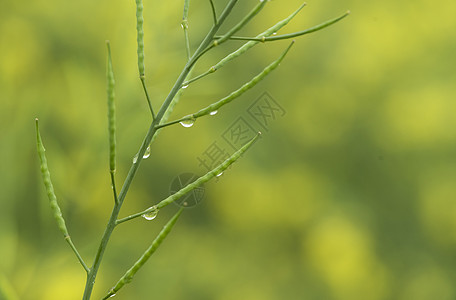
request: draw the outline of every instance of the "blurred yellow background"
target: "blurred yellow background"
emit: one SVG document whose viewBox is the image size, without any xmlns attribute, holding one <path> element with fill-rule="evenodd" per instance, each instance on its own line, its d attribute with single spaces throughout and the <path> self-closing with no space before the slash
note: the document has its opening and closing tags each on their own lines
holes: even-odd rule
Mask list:
<svg viewBox="0 0 456 300">
<path fill-rule="evenodd" d="M 207 184 L 203 203 L 185 212 L 166 241 L 133 281 L 118 293 L 115 299 L 196 299 L 200 300 L 345 299 L 456 299 L 456 99 L 456 1 L 315 1 L 311 1 L 280 34 L 301 30 L 351 10 L 352 15 L 328 29 L 300 38 L 282 64 L 268 78 L 215 116 L 199 120 L 190 129 L 177 125 L 162 131 L 153 146 L 151 157 L 144 161 L 126 199 L 122 217 L 151 206 L 168 195 L 170 182 L 181 172 L 205 173 L 198 159 L 214 141 L 228 148 L 222 135 L 240 115 L 255 129 L 262 127 L 248 114 L 248 108 L 266 92 L 285 110 L 284 115 L 271 120 L 260 141 L 217 181 Z M 51 216 L 40 173 L 35 144 L 34 118 L 38 116 L 54 185 L 72 238 L 90 265 L 113 204 L 108 169 L 106 117 L 105 40 L 111 40 L 116 84 L 118 131 L 118 186 L 122 183 L 149 124 L 150 116 L 137 74 L 134 1 L 74 1 L 32 0 L 26 2 L 1 0 L 0 11 L 0 299 L 81 299 L 85 281 L 84 272 L 64 241 Z M 145 1 L 146 81 L 157 110 L 186 61 L 181 22 L 183 1 Z M 171 118 L 176 118 L 216 101 L 254 76 L 282 52 L 288 41 L 261 44 L 216 73 L 189 86 Z M 93 299 L 100 299 L 142 252 L 177 208 L 169 205 L 154 221 L 135 220 L 118 227 L 109 245 L 95 287 Z M 262 13 L 239 34 L 253 36 L 292 13 L 302 2 L 294 0 L 268 2 Z M 190 43 L 194 50 L 212 22 L 208 1 L 190 1 Z M 195 74 L 204 71 L 242 43 L 233 41 L 215 49 L 197 65 Z M 258 2 L 242 0 L 227 23 L 232 25 Z M 220 10 L 226 1 L 215 1 Z"/>
</svg>

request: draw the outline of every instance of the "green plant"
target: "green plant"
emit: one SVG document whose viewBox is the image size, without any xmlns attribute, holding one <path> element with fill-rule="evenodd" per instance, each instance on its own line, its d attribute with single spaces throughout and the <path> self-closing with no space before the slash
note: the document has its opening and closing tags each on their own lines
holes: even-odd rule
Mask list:
<svg viewBox="0 0 456 300">
<path fill-rule="evenodd" d="M 158 211 L 223 172 L 251 147 L 261 134 L 260 132 L 224 162 L 206 174 L 155 205 L 130 216 L 119 219 L 119 214 L 130 186 L 143 159 L 150 155 L 150 146 L 159 131 L 168 126 L 179 123 L 186 127 L 190 127 L 198 118 L 212 114 L 234 100 L 253 87 L 278 66 L 288 53 L 294 42 L 291 42 L 280 56 L 257 75 L 232 93 L 207 107 L 173 121 L 168 121 L 169 117 L 183 92 L 188 85 L 218 70 L 259 43 L 277 41 L 297 37 L 320 30 L 333 24 L 346 17 L 348 12 L 339 17 L 303 31 L 281 35 L 275 34 L 288 23 L 305 6 L 305 2 L 294 12 L 286 18 L 254 37 L 242 37 L 234 35 L 258 14 L 268 2 L 262 0 L 240 21 L 223 35 L 218 35 L 219 29 L 231 13 L 238 0 L 229 0 L 222 13 L 218 16 L 213 1 L 209 0 L 212 10 L 213 25 L 196 50 L 192 53 L 190 46 L 188 32 L 188 22 L 189 0 L 184 0 L 184 11 L 182 25 L 184 33 L 187 62 L 171 90 L 156 114 L 152 106 L 145 82 L 143 11 L 143 0 L 136 0 L 137 50 L 139 76 L 152 118 L 151 124 L 145 137 L 134 159 L 127 176 L 119 193 L 116 187 L 116 128 L 114 92 L 115 84 L 110 45 L 107 41 L 108 55 L 107 68 L 108 129 L 109 137 L 109 169 L 112 186 L 114 203 L 112 212 L 103 235 L 92 265 L 89 267 L 79 253 L 70 236 L 56 198 L 51 180 L 44 148 L 38 125 L 38 119 L 36 119 L 37 145 L 42 175 L 52 211 L 61 232 L 87 274 L 87 279 L 83 299 L 87 300 L 91 298 L 92 292 L 97 275 L 106 247 L 115 228 L 120 224 L 141 216 L 152 219 L 157 215 Z M 144 253 L 110 290 L 103 299 L 113 296 L 126 284 L 130 282 L 135 274 L 151 256 L 170 232 L 184 209 L 180 208 L 178 212 L 174 215 Z M 201 57 L 213 48 L 221 45 L 229 40 L 240 40 L 247 41 L 235 51 L 228 55 L 205 72 L 191 78 L 192 69 Z"/>
</svg>

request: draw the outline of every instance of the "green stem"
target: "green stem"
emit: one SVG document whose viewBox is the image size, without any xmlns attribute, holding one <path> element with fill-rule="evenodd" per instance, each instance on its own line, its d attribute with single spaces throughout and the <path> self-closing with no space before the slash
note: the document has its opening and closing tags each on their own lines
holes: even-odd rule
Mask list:
<svg viewBox="0 0 456 300">
<path fill-rule="evenodd" d="M 116 225 L 118 225 L 124 222 L 129 221 L 136 218 L 148 213 L 152 211 L 157 210 L 157 208 L 156 206 L 152 206 L 145 210 L 138 213 L 136 213 L 121 219 L 119 219 L 116 221 Z"/>
<path fill-rule="evenodd" d="M 96 277 L 107 245 L 110 238 L 115 227 L 118 216 L 124 200 L 132 181 L 135 176 L 141 162 L 144 154 L 153 137 L 156 132 L 156 125 L 160 124 L 160 122 L 171 102 L 181 87 L 183 82 L 194 65 L 213 39 L 218 30 L 232 10 L 238 0 L 230 0 L 220 17 L 219 22 L 211 28 L 209 32 L 203 40 L 195 53 L 185 66 L 165 100 L 156 116 L 153 120 L 138 152 L 138 159 L 132 164 L 118 197 L 118 201 L 114 206 L 109 220 L 103 235 L 92 267 L 87 277 L 83 300 L 89 300 L 91 296 Z"/>
<path fill-rule="evenodd" d="M 145 77 L 141 77 L 140 79 L 142 84 L 143 89 L 146 97 L 146 99 L 148 103 L 149 109 L 151 113 L 153 119 L 155 119 L 155 114 L 152 105 L 149 95 L 149 94 L 146 87 L 145 81 Z"/>
<path fill-rule="evenodd" d="M 216 25 L 218 23 L 216 11 L 215 6 L 212 0 L 209 0 L 211 7 L 213 18 L 214 25 Z"/>
</svg>

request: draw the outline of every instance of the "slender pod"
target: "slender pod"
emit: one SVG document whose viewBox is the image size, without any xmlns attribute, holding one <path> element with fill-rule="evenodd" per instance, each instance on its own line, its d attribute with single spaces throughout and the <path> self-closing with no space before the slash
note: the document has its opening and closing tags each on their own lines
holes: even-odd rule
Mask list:
<svg viewBox="0 0 456 300">
<path fill-rule="evenodd" d="M 40 135 L 39 128 L 38 119 L 35 119 L 36 124 L 37 144 L 37 149 L 40 161 L 41 173 L 49 200 L 52 213 L 57 223 L 59 230 L 61 231 L 65 238 L 69 236 L 69 234 L 60 208 L 58 204 L 51 179 L 45 154 L 45 149 Z"/>
<path fill-rule="evenodd" d="M 202 116 L 210 114 L 212 112 L 217 110 L 223 106 L 229 103 L 240 96 L 248 90 L 252 88 L 263 79 L 272 71 L 278 67 L 282 60 L 283 60 L 294 43 L 294 40 L 286 49 L 281 55 L 280 57 L 265 68 L 256 76 L 251 80 L 238 89 L 222 99 L 214 103 L 192 115 L 195 119 Z"/>
<path fill-rule="evenodd" d="M 107 40 L 107 49 L 108 53 L 107 66 L 107 91 L 108 113 L 108 123 L 109 141 L 110 163 L 110 172 L 115 174 L 116 168 L 116 124 L 115 103 L 114 99 L 115 97 L 115 93 L 114 91 L 115 83 L 112 62 L 110 44 Z"/>
<path fill-rule="evenodd" d="M 202 185 L 207 182 L 214 177 L 221 174 L 225 170 L 241 156 L 258 139 L 261 135 L 260 131 L 254 138 L 242 147 L 239 151 L 235 153 L 224 162 L 192 183 L 189 184 L 174 194 L 165 199 L 156 205 L 148 208 L 143 211 L 136 213 L 116 221 L 116 225 L 126 222 L 149 213 L 153 211 L 158 212 L 162 208 L 167 205 L 177 200 L 181 197 Z"/>
<path fill-rule="evenodd" d="M 198 118 L 206 115 L 210 115 L 212 112 L 216 111 L 225 105 L 231 102 L 243 94 L 247 91 L 252 88 L 262 80 L 272 71 L 277 68 L 282 61 L 283 60 L 294 43 L 294 40 L 292 42 L 281 55 L 281 56 L 265 68 L 259 74 L 239 88 L 227 96 L 216 102 L 202 109 L 197 112 L 190 115 L 185 116 L 177 120 L 171 121 L 171 122 L 158 125 L 157 128 L 160 128 L 186 121 L 194 121 Z"/>
<path fill-rule="evenodd" d="M 136 15 L 137 23 L 136 21 L 137 37 L 137 51 L 138 67 L 139 75 L 141 82 L 152 117 L 154 120 L 155 114 L 151 102 L 146 86 L 145 79 L 145 65 L 144 61 L 145 57 L 144 52 L 144 31 L 143 26 L 144 22 L 143 13 L 143 4 L 142 0 L 136 0 Z"/>
<path fill-rule="evenodd" d="M 189 84 L 195 81 L 212 73 L 221 68 L 227 63 L 243 54 L 256 45 L 260 42 L 262 42 L 265 38 L 270 36 L 288 24 L 299 12 L 307 3 L 303 3 L 298 9 L 286 18 L 280 21 L 262 33 L 256 36 L 259 40 L 249 41 L 233 52 L 229 54 L 224 58 L 205 72 L 183 83 L 184 86 Z"/>
<path fill-rule="evenodd" d="M 124 285 L 129 283 L 137 272 L 147 261 L 151 256 L 158 248 L 162 244 L 163 240 L 167 237 L 173 227 L 176 223 L 179 217 L 183 213 L 183 208 L 180 208 L 176 214 L 172 217 L 157 236 L 149 247 L 143 254 L 128 271 L 124 274 L 113 288 L 109 292 L 103 299 L 107 299 L 112 296 L 116 294 Z"/>
<path fill-rule="evenodd" d="M 297 37 L 311 33 L 321 30 L 338 22 L 346 17 L 351 13 L 348 11 L 340 16 L 322 23 L 302 31 L 287 34 L 265 37 L 244 37 L 232 36 L 228 39 L 237 40 L 245 40 L 262 42 L 266 42 L 275 41 L 293 38 Z"/>
<path fill-rule="evenodd" d="M 66 242 L 67 242 L 75 254 L 81 264 L 87 273 L 89 272 L 89 269 L 82 258 L 72 241 L 68 231 L 60 208 L 58 204 L 51 179 L 46 157 L 45 154 L 45 150 L 39 130 L 38 118 L 35 119 L 36 127 L 37 150 L 40 161 L 40 165 L 41 173 L 47 194 L 49 200 L 51 211 L 57 223 L 59 229 L 62 233 Z"/>
<path fill-rule="evenodd" d="M 138 67 L 140 78 L 144 78 L 145 76 L 144 53 L 144 33 L 143 26 L 144 22 L 143 13 L 143 4 L 142 0 L 136 0 L 136 14 L 137 44 L 137 51 L 138 63 Z"/>
<path fill-rule="evenodd" d="M 222 163 L 218 166 L 193 182 L 184 187 L 180 190 L 163 200 L 156 205 L 156 209 L 160 209 L 172 203 L 191 191 L 212 179 L 213 178 L 222 173 L 231 165 L 242 156 L 242 154 L 248 150 L 257 140 L 261 135 L 261 131 L 258 134 Z"/>
</svg>

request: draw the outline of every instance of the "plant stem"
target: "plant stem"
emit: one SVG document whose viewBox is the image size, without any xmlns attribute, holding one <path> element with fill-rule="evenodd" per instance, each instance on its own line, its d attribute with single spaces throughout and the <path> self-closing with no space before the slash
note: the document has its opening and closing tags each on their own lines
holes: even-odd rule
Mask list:
<svg viewBox="0 0 456 300">
<path fill-rule="evenodd" d="M 141 162 L 144 154 L 153 137 L 156 132 L 156 127 L 160 122 L 171 102 L 181 87 L 183 82 L 194 65 L 204 52 L 213 39 L 223 22 L 230 13 L 238 0 L 230 0 L 220 17 L 219 22 L 213 26 L 209 32 L 203 40 L 195 53 L 185 66 L 165 100 L 156 116 L 153 120 L 138 152 L 138 159 L 132 164 L 118 197 L 118 201 L 114 206 L 109 220 L 101 240 L 93 265 L 88 274 L 84 293 L 83 300 L 89 300 L 91 296 L 96 277 L 105 251 L 109 240 L 115 227 L 118 216 L 124 200 L 132 181 L 135 176 Z"/>
</svg>

